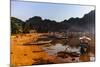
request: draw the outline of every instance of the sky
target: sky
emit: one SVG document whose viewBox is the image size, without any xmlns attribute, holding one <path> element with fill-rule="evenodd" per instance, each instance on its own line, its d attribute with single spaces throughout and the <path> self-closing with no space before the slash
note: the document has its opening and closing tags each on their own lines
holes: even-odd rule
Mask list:
<svg viewBox="0 0 100 67">
<path fill-rule="evenodd" d="M 90 12 L 90 11 L 95 9 L 95 7 L 93 6 L 79 5 L 64 4 L 60 4 L 48 3 L 32 2 L 27 2 L 29 1 L 25 2 L 27 1 L 11 1 L 11 16 L 14 17 L 18 18 L 24 21 L 25 21 L 34 16 L 39 16 L 43 18 L 41 19 L 47 19 L 54 20 L 58 22 L 62 21 L 66 19 L 67 20 L 72 17 L 75 17 L 73 18 L 78 17 L 80 18 L 84 16 L 84 14 L 86 14 Z"/>
</svg>

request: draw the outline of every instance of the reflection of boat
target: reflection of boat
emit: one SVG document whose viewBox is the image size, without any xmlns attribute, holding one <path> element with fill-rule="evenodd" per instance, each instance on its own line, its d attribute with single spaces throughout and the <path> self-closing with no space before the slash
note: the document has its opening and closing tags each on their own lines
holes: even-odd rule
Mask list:
<svg viewBox="0 0 100 67">
<path fill-rule="evenodd" d="M 56 37 L 56 39 L 68 39 L 68 37 Z"/>
<path fill-rule="evenodd" d="M 57 53 L 58 58 L 59 57 L 63 57 L 64 58 L 69 56 L 72 57 L 79 57 L 81 55 L 75 52 L 69 52 L 61 51 Z"/>
<path fill-rule="evenodd" d="M 52 40 L 48 40 L 50 41 L 41 41 L 29 43 L 29 45 L 36 45 L 47 44 L 52 42 Z"/>
</svg>

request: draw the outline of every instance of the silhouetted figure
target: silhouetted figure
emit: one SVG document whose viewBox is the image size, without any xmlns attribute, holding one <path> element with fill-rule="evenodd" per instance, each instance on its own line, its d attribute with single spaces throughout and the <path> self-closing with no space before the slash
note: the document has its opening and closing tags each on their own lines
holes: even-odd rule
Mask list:
<svg viewBox="0 0 100 67">
<path fill-rule="evenodd" d="M 81 55 L 82 55 L 86 53 L 88 48 L 88 44 L 86 43 L 80 43 L 80 51 Z"/>
</svg>

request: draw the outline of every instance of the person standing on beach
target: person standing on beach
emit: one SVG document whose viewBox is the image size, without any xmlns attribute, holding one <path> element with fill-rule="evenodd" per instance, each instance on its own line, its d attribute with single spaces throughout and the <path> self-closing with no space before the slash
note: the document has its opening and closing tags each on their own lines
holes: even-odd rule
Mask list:
<svg viewBox="0 0 100 67">
<path fill-rule="evenodd" d="M 90 61 L 90 58 L 88 54 L 89 50 L 89 41 L 92 39 L 86 36 L 83 36 L 79 38 L 80 42 L 80 46 L 79 44 L 80 48 L 80 61 L 86 62 L 84 61 Z"/>
</svg>

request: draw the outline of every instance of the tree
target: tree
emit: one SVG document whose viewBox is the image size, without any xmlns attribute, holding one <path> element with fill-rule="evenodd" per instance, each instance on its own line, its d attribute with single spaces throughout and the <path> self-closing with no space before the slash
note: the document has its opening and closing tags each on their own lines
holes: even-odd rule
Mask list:
<svg viewBox="0 0 100 67">
<path fill-rule="evenodd" d="M 64 32 L 68 31 L 79 32 L 92 32 L 93 31 L 94 33 L 95 27 L 95 10 L 92 11 L 86 14 L 81 18 L 77 18 L 79 17 L 74 18 L 72 17 L 67 20 L 66 19 L 63 21 L 59 22 L 52 20 L 48 19 L 44 19 L 44 20 L 39 16 L 34 16 L 30 18 L 24 22 L 21 20 L 14 17 L 11 17 L 11 32 L 14 33 L 29 33 L 30 30 L 36 30 L 38 32 L 42 32 L 40 33 L 45 32 Z"/>
<path fill-rule="evenodd" d="M 12 34 L 22 33 L 23 31 L 23 29 L 24 25 L 23 27 L 24 23 L 22 20 L 21 20 L 14 17 L 11 17 L 11 34 Z"/>
</svg>

